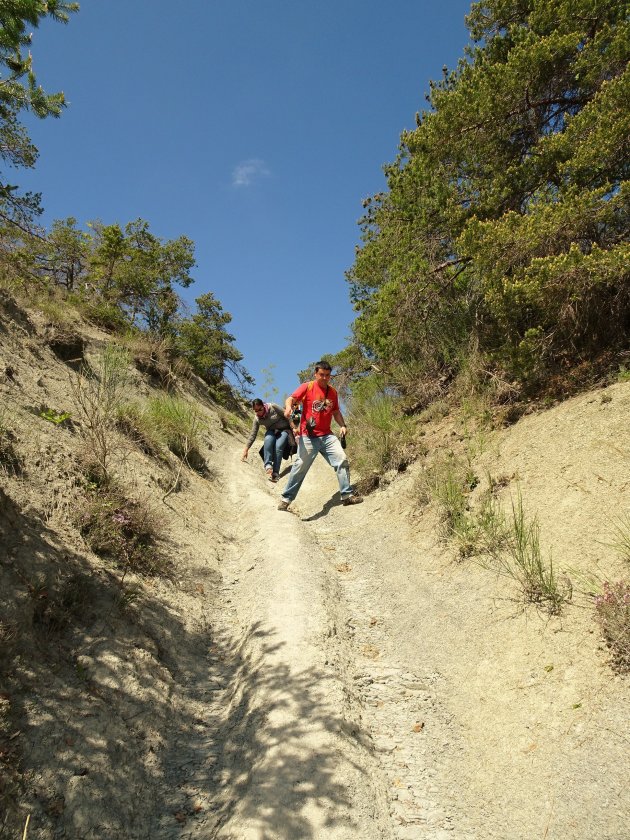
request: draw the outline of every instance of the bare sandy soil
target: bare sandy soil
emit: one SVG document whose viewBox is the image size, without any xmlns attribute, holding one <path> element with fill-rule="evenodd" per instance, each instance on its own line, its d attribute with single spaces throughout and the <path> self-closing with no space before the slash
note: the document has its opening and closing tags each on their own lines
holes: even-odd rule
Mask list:
<svg viewBox="0 0 630 840">
<path fill-rule="evenodd" d="M 84 495 L 75 467 L 81 428 L 56 426 L 39 416 L 41 405 L 72 411 L 71 369 L 50 350 L 45 323 L 5 305 L 0 325 L 0 398 L 21 468 L 0 475 L 0 699 L 1 837 L 28 838 L 204 840 L 531 840 L 626 840 L 630 835 L 630 696 L 628 678 L 614 674 L 582 580 L 586 572 L 612 580 L 629 574 L 610 543 L 614 518 L 630 512 L 630 383 L 586 394 L 487 437 L 471 465 L 479 476 L 501 477 L 506 506 L 519 487 L 526 510 L 539 516 L 543 549 L 574 582 L 573 600 L 557 617 L 524 603 L 515 582 L 458 557 L 442 536 L 437 511 L 418 502 L 419 462 L 356 508 L 340 506 L 334 474 L 323 462 L 314 465 L 290 514 L 275 510 L 286 476 L 276 486 L 266 481 L 258 455 L 240 463 L 244 438 L 208 400 L 201 404 L 208 423 L 205 478 L 187 470 L 181 491 L 162 499 L 173 469 L 121 442 L 121 476 L 132 491 L 156 509 L 167 530 L 162 548 L 176 564 L 173 579 L 128 577 L 120 588 L 120 573 L 91 553 L 72 522 Z M 80 581 L 83 601 L 71 624 L 50 621 L 70 579 Z M 428 429 L 429 454 L 458 440 L 447 420 Z M 92 329 L 86 358 L 97 353 L 106 336 Z M 152 386 L 138 373 L 133 392 L 149 394 Z"/>
</svg>

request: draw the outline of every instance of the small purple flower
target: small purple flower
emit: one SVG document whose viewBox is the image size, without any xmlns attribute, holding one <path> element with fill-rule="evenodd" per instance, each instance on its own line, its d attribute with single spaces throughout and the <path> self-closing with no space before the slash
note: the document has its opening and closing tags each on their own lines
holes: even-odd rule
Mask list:
<svg viewBox="0 0 630 840">
<path fill-rule="evenodd" d="M 121 510 L 116 510 L 112 516 L 112 521 L 120 525 L 124 526 L 130 524 L 131 520 L 129 516 L 126 512 Z"/>
</svg>

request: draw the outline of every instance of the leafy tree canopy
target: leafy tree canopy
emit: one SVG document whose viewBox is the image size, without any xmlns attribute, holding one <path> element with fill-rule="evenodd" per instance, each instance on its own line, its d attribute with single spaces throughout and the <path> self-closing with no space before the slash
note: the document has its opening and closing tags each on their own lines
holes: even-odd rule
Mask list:
<svg viewBox="0 0 630 840">
<path fill-rule="evenodd" d="M 220 384 L 223 380 L 227 369 L 235 378 L 240 387 L 247 391 L 254 380 L 240 363 L 243 357 L 234 344 L 235 338 L 225 329 L 232 319 L 230 314 L 224 311 L 221 305 L 212 293 L 207 293 L 196 299 L 198 310 L 190 319 L 183 320 L 179 325 L 177 343 L 178 350 L 189 362 L 194 371 L 211 385 Z"/>
<path fill-rule="evenodd" d="M 38 83 L 35 73 L 30 49 L 32 38 L 31 28 L 36 28 L 43 19 L 50 18 L 63 23 L 67 22 L 71 13 L 79 9 L 78 3 L 55 0 L 4 0 L 0 5 L 0 160 L 4 166 L 33 168 L 37 157 L 37 152 L 19 118 L 19 112 L 27 109 L 42 119 L 48 116 L 58 117 L 66 104 L 63 92 L 48 94 Z M 18 195 L 16 185 L 12 184 L 3 173 L 0 177 L 0 220 L 26 228 L 40 212 L 40 196 L 36 194 Z"/>
<path fill-rule="evenodd" d="M 473 350 L 481 354 L 485 366 L 534 388 L 560 366 L 576 365 L 599 354 L 627 349 L 630 323 L 630 295 L 627 256 L 629 213 L 627 180 L 630 127 L 630 26 L 626 4 L 605 0 L 485 0 L 474 5 L 467 20 L 473 42 L 456 69 L 430 85 L 429 109 L 417 116 L 417 129 L 403 133 L 398 158 L 385 168 L 389 190 L 365 201 L 361 245 L 348 275 L 352 300 L 358 313 L 353 332 L 365 358 L 380 365 L 403 392 L 427 377 L 448 382 Z"/>
</svg>

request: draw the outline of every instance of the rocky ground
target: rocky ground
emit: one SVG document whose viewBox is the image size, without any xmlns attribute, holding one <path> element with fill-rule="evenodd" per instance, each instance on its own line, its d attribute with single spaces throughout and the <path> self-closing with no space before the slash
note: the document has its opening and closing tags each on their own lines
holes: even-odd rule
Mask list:
<svg viewBox="0 0 630 840">
<path fill-rule="evenodd" d="M 72 368 L 51 349 L 49 326 L 5 302 L 0 327 L 0 398 L 19 468 L 2 470 L 0 506 L 0 755 L 2 771 L 0 837 L 12 838 L 284 840 L 439 840 L 626 840 L 630 821 L 630 697 L 628 679 L 612 671 L 584 580 L 629 576 L 611 542 L 615 522 L 630 511 L 630 382 L 614 385 L 528 417 L 478 443 L 471 464 L 477 475 L 497 477 L 505 506 L 520 491 L 527 512 L 539 516 L 543 554 L 551 551 L 557 571 L 573 580 L 573 599 L 557 617 L 524 601 L 516 582 L 460 557 L 444 537 L 435 505 L 423 505 L 418 488 L 424 460 L 355 507 L 340 506 L 334 474 L 323 462 L 315 465 L 290 513 L 275 510 L 282 487 L 266 481 L 258 454 L 241 463 L 244 435 L 207 399 L 200 403 L 207 419 L 205 476 L 187 470 L 180 490 L 163 498 L 173 467 L 127 448 L 120 471 L 131 490 L 157 510 L 166 530 L 162 546 L 176 568 L 171 577 L 126 577 L 90 552 L 73 523 L 84 492 L 75 470 L 81 427 L 54 424 L 41 417 L 41 405 L 72 410 Z M 458 437 L 446 418 L 428 427 L 428 453 L 456 444 Z M 50 621 L 71 579 L 81 598 L 72 622 Z M 96 354 L 107 336 L 87 329 L 86 358 Z M 154 386 L 138 372 L 132 388 L 147 395 Z"/>
</svg>

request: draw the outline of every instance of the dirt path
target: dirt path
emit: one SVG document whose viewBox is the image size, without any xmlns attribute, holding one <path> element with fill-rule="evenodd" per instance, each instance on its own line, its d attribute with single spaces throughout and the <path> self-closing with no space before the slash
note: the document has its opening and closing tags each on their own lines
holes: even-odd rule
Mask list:
<svg viewBox="0 0 630 840">
<path fill-rule="evenodd" d="M 239 464 L 237 447 L 226 446 L 218 456 L 219 479 L 225 488 L 224 551 L 221 563 L 223 587 L 216 624 L 229 642 L 210 676 L 219 689 L 203 713 L 208 723 L 205 737 L 180 748 L 170 782 L 208 813 L 190 826 L 163 836 L 247 839 L 308 838 L 315 840 L 346 840 L 390 837 L 382 774 L 357 720 L 360 712 L 347 680 L 346 652 L 337 634 L 340 604 L 339 584 L 322 549 L 297 517 L 276 511 L 275 488 L 265 480 L 259 464 Z M 207 791 L 216 786 L 221 792 L 218 800 L 209 801 Z M 203 694 L 204 675 L 199 673 L 199 694 Z M 182 755 L 188 753 L 191 762 L 182 765 Z"/>
<path fill-rule="evenodd" d="M 387 838 L 393 840 L 526 840 L 539 837 L 548 840 L 625 840 L 630 812 L 628 741 L 629 701 L 626 682 L 608 671 L 592 627 L 578 608 L 561 619 L 551 619 L 523 605 L 505 582 L 470 564 L 456 564 L 437 535 L 437 524 L 429 515 L 420 527 L 408 518 L 412 477 L 352 508 L 339 506 L 334 475 L 323 462 L 314 466 L 290 515 L 275 510 L 285 478 L 275 487 L 265 481 L 259 464 L 240 465 L 237 448 L 224 454 L 224 477 L 230 476 L 227 509 L 238 513 L 237 524 L 227 526 L 232 545 L 222 564 L 232 637 L 239 637 L 246 664 L 231 684 L 227 716 L 229 732 L 218 761 L 225 796 L 216 834 L 190 833 L 177 836 L 267 840 L 347 838 Z M 553 492 L 547 475 L 541 494 Z"/>
<path fill-rule="evenodd" d="M 86 502 L 76 483 L 77 433 L 44 420 L 34 406 L 72 407 L 68 371 L 37 336 L 25 344 L 23 328 L 0 322 L 0 348 L 14 373 L 0 388 L 25 472 L 0 475 L 0 617 L 9 631 L 7 682 L 0 686 L 0 724 L 22 757 L 17 811 L 7 823 L 0 812 L 0 837 L 14 840 L 30 818 L 28 840 L 443 840 L 628 840 L 630 820 L 630 697 L 628 677 L 615 676 L 578 573 L 628 579 L 628 567 L 610 547 L 614 517 L 630 516 L 630 382 L 578 397 L 495 434 L 470 465 L 479 477 L 495 476 L 507 506 L 518 486 L 528 512 L 539 516 L 543 552 L 553 551 L 555 569 L 576 581 L 573 603 L 557 618 L 524 604 L 516 585 L 468 561 L 457 562 L 453 548 L 440 539 L 437 514 L 431 506 L 420 511 L 414 482 L 423 462 L 357 507 L 340 506 L 334 474 L 322 461 L 315 463 L 290 514 L 275 509 L 287 476 L 275 487 L 266 480 L 257 454 L 248 465 L 239 462 L 244 439 L 219 411 L 207 405 L 207 476 L 186 471 L 180 492 L 163 497 L 174 478 L 169 468 L 120 439 L 122 476 L 131 498 L 145 499 L 164 521 L 163 549 L 173 563 L 173 575 L 127 579 L 123 590 L 115 567 L 89 552 L 69 511 Z M 447 450 L 458 438 L 448 418 L 430 426 L 429 448 Z M 76 599 L 76 616 L 54 628 L 55 607 L 63 620 L 67 595 Z M 138 393 L 151 393 L 136 373 Z"/>
</svg>

